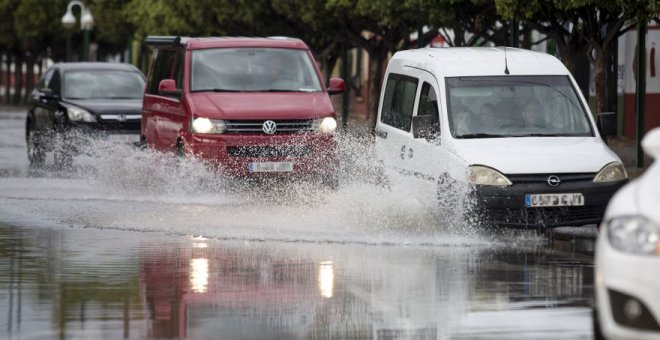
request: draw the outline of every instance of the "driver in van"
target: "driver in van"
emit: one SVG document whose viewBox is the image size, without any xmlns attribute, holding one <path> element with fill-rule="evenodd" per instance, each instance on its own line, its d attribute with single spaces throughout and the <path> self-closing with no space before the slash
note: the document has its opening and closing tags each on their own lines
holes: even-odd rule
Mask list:
<svg viewBox="0 0 660 340">
<path fill-rule="evenodd" d="M 522 116 L 522 122 L 524 127 L 544 127 L 546 123 L 542 111 L 539 101 L 533 98 L 528 100 L 523 104 L 521 112 Z"/>
</svg>

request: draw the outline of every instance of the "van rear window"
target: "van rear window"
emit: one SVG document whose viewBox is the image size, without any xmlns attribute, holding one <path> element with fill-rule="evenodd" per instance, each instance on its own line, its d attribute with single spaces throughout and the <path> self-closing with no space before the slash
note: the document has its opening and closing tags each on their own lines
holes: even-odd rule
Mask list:
<svg viewBox="0 0 660 340">
<path fill-rule="evenodd" d="M 450 128 L 453 136 L 457 138 L 468 138 L 550 136 L 593 136 L 593 130 L 585 110 L 568 76 L 508 76 L 474 77 L 458 77 L 446 79 Z"/>
</svg>

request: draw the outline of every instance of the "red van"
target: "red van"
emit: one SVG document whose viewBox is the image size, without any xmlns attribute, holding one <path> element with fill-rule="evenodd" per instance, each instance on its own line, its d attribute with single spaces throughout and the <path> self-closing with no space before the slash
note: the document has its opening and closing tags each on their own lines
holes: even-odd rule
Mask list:
<svg viewBox="0 0 660 340">
<path fill-rule="evenodd" d="M 228 37 L 196 38 L 149 36 L 146 43 L 155 47 L 148 75 L 142 110 L 141 139 L 148 146 L 157 150 L 175 152 L 180 155 L 193 155 L 216 165 L 225 173 L 238 176 L 260 176 L 278 174 L 317 178 L 332 186 L 337 184 L 337 160 L 335 111 L 328 95 L 344 92 L 345 86 L 343 79 L 332 78 L 327 88 L 307 44 L 298 39 L 286 38 L 236 38 Z"/>
</svg>

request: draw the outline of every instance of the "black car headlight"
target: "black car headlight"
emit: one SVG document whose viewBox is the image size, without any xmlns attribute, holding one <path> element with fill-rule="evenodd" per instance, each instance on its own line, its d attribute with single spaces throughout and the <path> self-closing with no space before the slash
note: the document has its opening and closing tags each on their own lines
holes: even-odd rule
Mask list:
<svg viewBox="0 0 660 340">
<path fill-rule="evenodd" d="M 73 105 L 67 104 L 62 104 L 66 109 L 67 115 L 70 121 L 75 122 L 82 122 L 93 123 L 97 122 L 96 116 L 84 109 Z"/>
</svg>

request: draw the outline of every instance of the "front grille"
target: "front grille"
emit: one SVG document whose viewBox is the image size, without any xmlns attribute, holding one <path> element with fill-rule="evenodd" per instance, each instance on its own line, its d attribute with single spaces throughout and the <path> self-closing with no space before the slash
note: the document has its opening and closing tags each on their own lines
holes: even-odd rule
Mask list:
<svg viewBox="0 0 660 340">
<path fill-rule="evenodd" d="M 264 134 L 263 127 L 265 120 L 227 120 L 225 122 L 227 130 L 225 131 L 228 133 L 240 134 L 241 133 L 251 133 Z M 312 120 L 272 120 L 276 123 L 277 129 L 275 134 L 291 134 L 308 132 L 312 130 Z"/>
<path fill-rule="evenodd" d="M 309 155 L 311 152 L 311 146 L 291 146 L 283 145 L 281 146 L 231 146 L 227 147 L 227 152 L 229 156 L 236 157 L 249 157 L 253 158 L 266 157 L 303 157 Z"/>
<path fill-rule="evenodd" d="M 506 175 L 512 182 L 514 184 L 537 183 L 547 183 L 548 177 L 552 176 L 556 176 L 560 179 L 561 183 L 576 182 L 585 181 L 592 182 L 596 174 L 594 173 L 549 173 L 547 174 L 522 174 Z"/>
<path fill-rule="evenodd" d="M 600 221 L 604 213 L 605 206 L 582 206 L 580 207 L 558 207 L 536 208 L 510 209 L 488 209 L 487 214 L 487 219 L 492 222 L 499 225 L 520 226 L 544 226 L 548 227 L 573 225 L 577 222 L 582 223 L 596 223 Z"/>
</svg>

